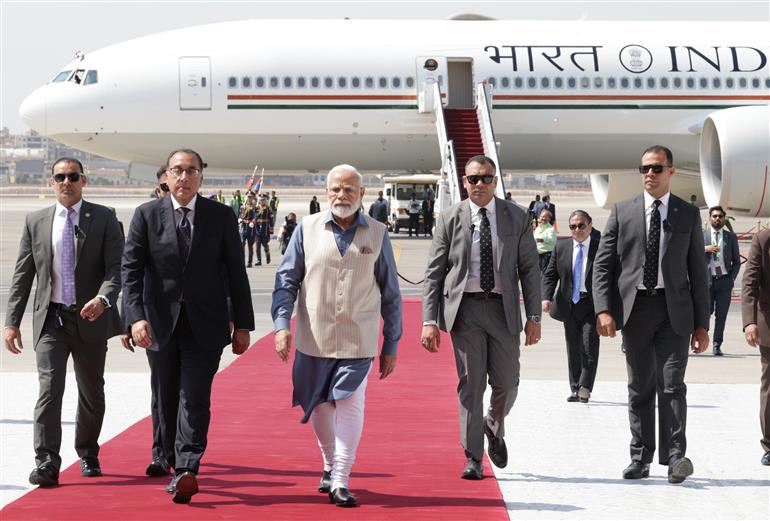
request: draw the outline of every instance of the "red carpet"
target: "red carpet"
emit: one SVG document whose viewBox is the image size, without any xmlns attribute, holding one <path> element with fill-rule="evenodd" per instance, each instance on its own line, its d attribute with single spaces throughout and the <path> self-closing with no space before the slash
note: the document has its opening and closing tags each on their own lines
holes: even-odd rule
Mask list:
<svg viewBox="0 0 770 521">
<path fill-rule="evenodd" d="M 396 372 L 382 382 L 372 372 L 367 392 L 365 430 L 351 478 L 351 490 L 358 496 L 361 508 L 341 509 L 329 504 L 327 497 L 316 490 L 322 468 L 321 457 L 310 425 L 299 424 L 300 410 L 291 408 L 290 364 L 282 364 L 274 353 L 272 334 L 259 340 L 248 353 L 215 377 L 212 423 L 199 481 L 201 491 L 189 505 L 175 505 L 164 491 L 169 479 L 143 476 L 150 455 L 151 433 L 149 417 L 141 421 L 103 445 L 100 457 L 105 477 L 83 479 L 76 464 L 63 471 L 58 488 L 34 490 L 0 511 L 1 520 L 92 520 L 219 519 L 240 520 L 263 519 L 462 519 L 509 520 L 495 477 L 476 482 L 458 479 L 465 461 L 458 435 L 454 361 L 448 336 L 442 338 L 442 349 L 436 356 L 426 352 L 419 346 L 421 307 L 417 300 L 406 300 L 404 308 L 404 332 Z M 485 461 L 485 470 L 491 475 L 490 463 Z"/>
</svg>

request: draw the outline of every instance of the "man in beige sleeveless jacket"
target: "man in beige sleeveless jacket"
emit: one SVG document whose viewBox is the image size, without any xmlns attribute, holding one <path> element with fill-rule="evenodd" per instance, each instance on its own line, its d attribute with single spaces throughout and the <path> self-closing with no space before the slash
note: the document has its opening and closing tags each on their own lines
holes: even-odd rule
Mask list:
<svg viewBox="0 0 770 521">
<path fill-rule="evenodd" d="M 301 422 L 311 421 L 323 458 L 324 468 L 318 491 L 329 494 L 330 501 L 340 507 L 356 507 L 356 498 L 348 491 L 349 476 L 363 428 L 365 390 L 373 358 L 377 355 L 380 317 L 384 319 L 382 347 L 379 358 L 380 379 L 386 378 L 395 368 L 397 345 L 402 333 L 401 299 L 394 258 L 386 227 L 360 211 L 364 190 L 361 174 L 351 165 L 339 165 L 330 171 L 327 180 L 327 195 L 331 210 L 306 216 L 295 230 L 277 272 L 272 306 L 276 351 L 283 361 L 288 361 L 292 340 L 289 322 L 297 300 L 296 351 L 293 367 L 293 406 L 301 405 L 305 414 Z"/>
</svg>

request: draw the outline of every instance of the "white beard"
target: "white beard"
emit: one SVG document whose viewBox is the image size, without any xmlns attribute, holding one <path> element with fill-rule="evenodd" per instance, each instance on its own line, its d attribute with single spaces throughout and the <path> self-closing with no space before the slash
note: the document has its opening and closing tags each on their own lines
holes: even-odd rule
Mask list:
<svg viewBox="0 0 770 521">
<path fill-rule="evenodd" d="M 346 207 L 344 206 L 336 206 L 332 205 L 331 210 L 332 214 L 337 217 L 343 219 L 350 217 L 355 214 L 359 207 L 358 200 L 356 203 Z"/>
</svg>

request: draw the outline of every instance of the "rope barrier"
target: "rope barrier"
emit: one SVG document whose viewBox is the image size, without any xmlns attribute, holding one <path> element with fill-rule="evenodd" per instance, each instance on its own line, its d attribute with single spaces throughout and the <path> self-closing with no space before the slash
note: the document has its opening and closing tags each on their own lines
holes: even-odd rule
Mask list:
<svg viewBox="0 0 770 521">
<path fill-rule="evenodd" d="M 423 283 L 425 279 L 423 279 L 418 282 L 414 282 L 408 279 L 399 273 L 397 272 L 398 277 L 402 279 L 404 281 L 410 284 L 415 285 L 419 285 Z"/>
</svg>

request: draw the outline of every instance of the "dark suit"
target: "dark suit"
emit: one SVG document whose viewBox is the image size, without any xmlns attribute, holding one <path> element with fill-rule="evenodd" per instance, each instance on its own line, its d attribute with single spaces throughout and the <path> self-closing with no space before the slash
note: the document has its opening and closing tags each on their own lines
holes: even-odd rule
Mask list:
<svg viewBox="0 0 770 521">
<path fill-rule="evenodd" d="M 724 329 L 731 301 L 733 286 L 741 267 L 741 262 L 737 237 L 725 228 L 721 228 L 722 238 L 720 246 L 719 258 L 723 261 L 726 271 L 720 274 L 710 268 L 715 256 L 709 252 L 705 253 L 706 264 L 709 271 L 710 314 L 715 314 L 715 323 L 713 331 L 713 344 L 715 348 L 722 345 Z M 714 230 L 709 226 L 703 232 L 704 242 L 706 246 L 713 244 L 713 238 Z"/>
<path fill-rule="evenodd" d="M 642 285 L 647 233 L 644 195 L 640 195 L 615 204 L 607 224 L 594 262 L 593 285 L 594 306 L 597 314 L 608 310 L 615 320 L 617 328 L 622 329 L 629 379 L 629 414 L 632 437 L 630 448 L 632 461 L 651 463 L 655 449 L 655 397 L 657 389 L 659 415 L 660 463 L 664 464 L 686 455 L 686 388 L 684 377 L 687 364 L 689 338 L 697 327 L 708 329 L 708 281 L 703 255 L 704 250 L 702 229 L 698 209 L 672 194 L 662 222 L 661 233 L 663 244 L 659 252 L 665 289 L 650 296 L 637 288 Z"/>
<path fill-rule="evenodd" d="M 758 331 L 758 342 L 761 359 L 760 412 L 760 420 L 762 435 L 761 445 L 766 452 L 770 450 L 770 230 L 763 230 L 753 235 L 742 283 L 742 320 L 744 330 L 748 325 L 756 324 Z"/>
<path fill-rule="evenodd" d="M 575 248 L 573 238 L 559 240 L 552 254 L 549 265 L 543 276 L 543 299 L 553 302 L 549 313 L 551 317 L 564 323 L 568 359 L 569 381 L 571 390 L 576 393 L 581 386 L 591 391 L 595 380 L 599 353 L 599 338 L 595 326 L 595 316 L 592 295 L 592 284 L 593 264 L 602 234 L 594 228 L 590 235 L 590 244 L 585 256 L 585 280 L 586 292 L 580 294 L 580 300 L 576 303 L 572 302 L 573 280 L 573 252 Z"/>
<path fill-rule="evenodd" d="M 232 319 L 236 329 L 254 330 L 254 323 L 249 284 L 245 269 L 235 216 L 228 207 L 197 196 L 190 250 L 187 260 L 181 257 L 177 236 L 177 225 L 171 196 L 142 204 L 136 211 L 130 226 L 123 258 L 122 276 L 125 295 L 125 320 L 129 325 L 141 320 L 149 320 L 153 336 L 153 344 L 148 351 L 149 360 L 157 379 L 160 430 L 167 459 L 178 473 L 183 469 L 197 473 L 202 455 L 206 447 L 210 412 L 210 391 L 223 349 L 231 340 L 229 325 L 228 292 L 232 303 Z"/>
<path fill-rule="evenodd" d="M 51 465 L 57 472 L 62 462 L 59 453 L 61 442 L 61 413 L 68 357 L 72 354 L 79 395 L 76 419 L 75 446 L 79 457 L 97 457 L 99 450 L 98 440 L 105 410 L 103 377 L 108 338 L 121 333 L 121 325 L 116 303 L 120 289 L 120 257 L 123 246 L 123 237 L 113 210 L 84 200 L 80 209 L 76 240 L 75 286 L 76 302 L 73 310 L 58 309 L 50 300 L 52 292 L 52 230 L 56 205 L 27 215 L 14 274 L 11 284 L 5 326 L 19 327 L 26 307 L 33 279 L 37 278 L 33 312 L 33 340 L 40 383 L 39 396 L 34 415 L 34 444 L 38 466 Z M 80 318 L 79 312 L 85 304 L 98 295 L 105 296 L 112 306 L 93 322 Z"/>
<path fill-rule="evenodd" d="M 495 270 L 498 274 L 502 293 L 497 298 L 479 299 L 465 293 L 471 258 L 473 234 L 472 219 L 469 199 L 454 205 L 441 214 L 437 219 L 423 286 L 423 322 L 435 321 L 440 329 L 451 332 L 459 381 L 458 388 L 461 440 L 467 456 L 480 461 L 484 450 L 484 427 L 483 398 L 488 376 L 492 394 L 487 414 L 489 427 L 498 439 L 504 436 L 504 419 L 512 407 L 517 395 L 519 379 L 519 334 L 523 327 L 519 299 L 520 282 L 527 316 L 540 316 L 540 275 L 537 251 L 526 212 L 512 203 L 494 197 L 495 213 L 497 250 Z"/>
</svg>

